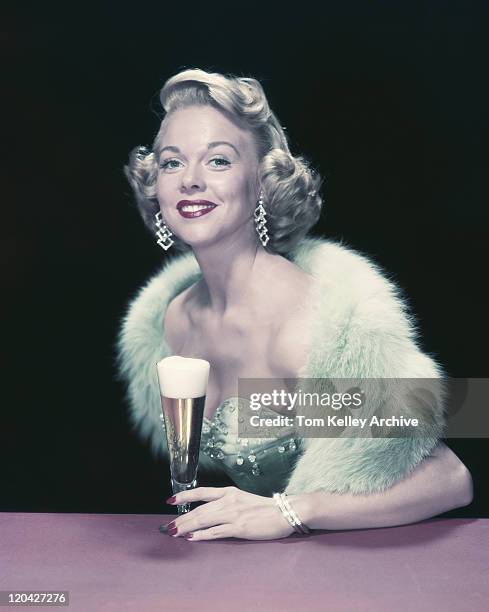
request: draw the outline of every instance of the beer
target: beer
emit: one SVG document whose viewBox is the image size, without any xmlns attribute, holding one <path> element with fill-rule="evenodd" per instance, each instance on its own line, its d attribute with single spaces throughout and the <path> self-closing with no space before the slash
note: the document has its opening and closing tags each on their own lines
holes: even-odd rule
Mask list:
<svg viewBox="0 0 489 612">
<path fill-rule="evenodd" d="M 161 402 L 166 432 L 170 461 L 171 480 L 173 494 L 196 487 L 202 426 L 210 365 L 207 360 L 172 356 L 164 359 L 157 363 L 157 368 Z M 177 505 L 178 514 L 187 512 L 191 509 L 189 504 Z"/>
</svg>

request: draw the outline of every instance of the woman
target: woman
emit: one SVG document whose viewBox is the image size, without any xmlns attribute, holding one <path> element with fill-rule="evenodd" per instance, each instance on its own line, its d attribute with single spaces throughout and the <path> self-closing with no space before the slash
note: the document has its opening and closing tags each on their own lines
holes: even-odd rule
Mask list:
<svg viewBox="0 0 489 612">
<path fill-rule="evenodd" d="M 407 438 L 373 437 L 300 438 L 294 430 L 278 440 L 240 440 L 237 433 L 238 378 L 326 378 L 441 379 L 441 367 L 417 347 L 414 323 L 398 290 L 374 263 L 343 244 L 305 236 L 318 219 L 322 203 L 319 191 L 321 180 L 303 158 L 292 156 L 282 127 L 269 107 L 261 85 L 255 80 L 187 69 L 165 82 L 160 99 L 166 112 L 151 151 L 141 147 L 132 152 L 126 174 L 134 190 L 141 215 L 162 248 L 188 252 L 171 260 L 141 291 L 130 305 L 118 339 L 118 366 L 128 385 L 132 421 L 143 437 L 150 439 L 154 453 L 167 453 L 154 363 L 171 354 L 207 359 L 211 364 L 200 460 L 201 470 L 225 471 L 237 487 L 199 487 L 171 498 L 167 503 L 206 502 L 168 525 L 167 534 L 195 540 L 222 538 L 273 539 L 309 529 L 350 529 L 399 525 L 418 521 L 472 502 L 472 483 L 469 471 L 440 439 L 444 426 L 442 389 L 436 385 L 419 435 Z M 393 410 L 372 399 L 367 412 L 387 416 Z M 394 409 L 407 418 L 417 412 L 403 397 Z"/>
</svg>

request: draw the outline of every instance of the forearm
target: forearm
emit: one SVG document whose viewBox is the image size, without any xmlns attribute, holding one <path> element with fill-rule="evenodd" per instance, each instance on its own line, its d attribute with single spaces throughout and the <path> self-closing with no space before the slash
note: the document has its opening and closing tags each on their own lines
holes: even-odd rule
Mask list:
<svg viewBox="0 0 489 612">
<path fill-rule="evenodd" d="M 446 446 L 440 448 L 435 456 L 426 459 L 408 476 L 383 492 L 366 495 L 335 494 L 324 491 L 288 496 L 291 504 L 303 522 L 312 529 L 327 529 L 331 530 L 372 528 L 393 526 L 417 522 L 472 502 L 472 480 L 466 468 Z"/>
</svg>

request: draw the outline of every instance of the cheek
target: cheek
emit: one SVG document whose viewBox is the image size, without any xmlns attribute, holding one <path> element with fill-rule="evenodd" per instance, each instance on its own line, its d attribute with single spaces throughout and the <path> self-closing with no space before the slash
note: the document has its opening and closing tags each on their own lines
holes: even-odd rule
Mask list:
<svg viewBox="0 0 489 612">
<path fill-rule="evenodd" d="M 157 178 L 155 186 L 156 194 L 158 196 L 162 193 L 163 189 L 163 184 L 158 175 Z"/>
<path fill-rule="evenodd" d="M 255 186 L 252 180 L 248 179 L 243 185 L 242 189 L 247 207 L 250 210 L 254 210 L 257 204 L 256 199 Z"/>
<path fill-rule="evenodd" d="M 157 180 L 155 187 L 156 192 L 156 196 L 160 204 L 160 205 L 164 205 L 171 201 L 175 190 L 174 185 L 172 188 L 172 181 L 167 180 L 167 176 L 164 181 L 160 178 L 161 174 Z"/>
<path fill-rule="evenodd" d="M 227 181 L 223 181 L 221 188 L 223 197 L 231 199 L 238 200 L 243 204 L 250 204 L 253 197 L 253 186 L 248 177 L 236 176 Z"/>
</svg>

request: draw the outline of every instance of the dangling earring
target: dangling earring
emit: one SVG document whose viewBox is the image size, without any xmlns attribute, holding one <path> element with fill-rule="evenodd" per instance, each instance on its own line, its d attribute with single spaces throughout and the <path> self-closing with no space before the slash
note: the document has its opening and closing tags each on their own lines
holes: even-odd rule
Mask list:
<svg viewBox="0 0 489 612">
<path fill-rule="evenodd" d="M 266 212 L 263 203 L 263 195 L 260 191 L 260 196 L 256 207 L 254 213 L 255 227 L 258 234 L 261 242 L 264 247 L 269 240 L 266 216 Z"/>
<path fill-rule="evenodd" d="M 171 238 L 172 234 L 173 235 L 169 229 L 164 222 L 162 217 L 161 210 L 155 215 L 156 221 L 156 226 L 158 229 L 156 235 L 158 239 L 157 244 L 161 246 L 165 251 L 169 249 L 174 242 Z"/>
</svg>

